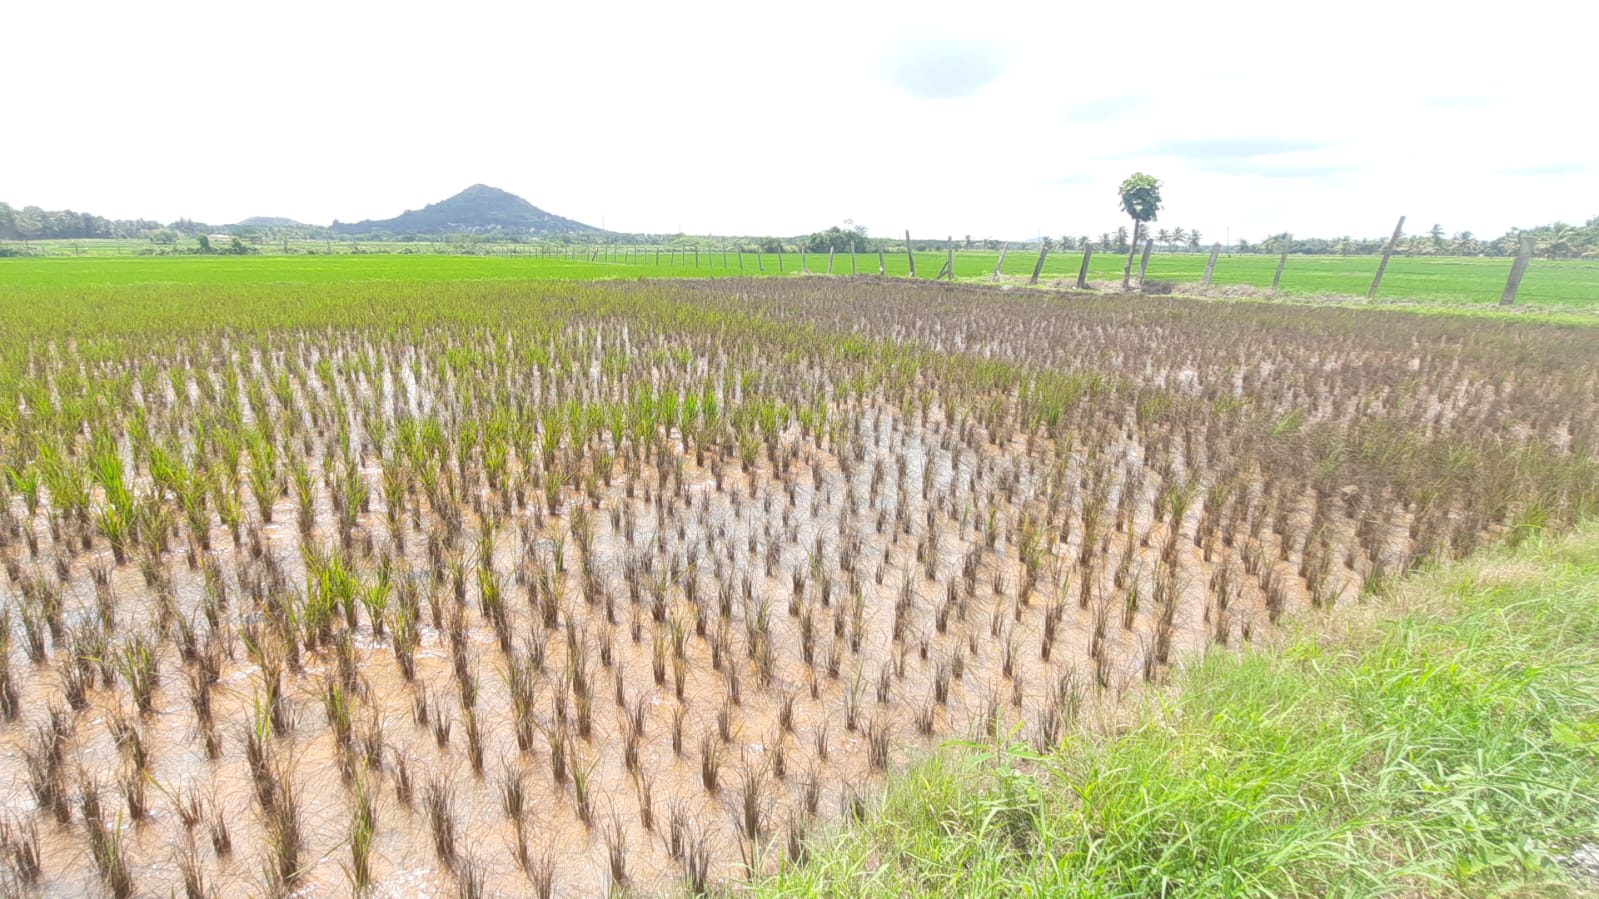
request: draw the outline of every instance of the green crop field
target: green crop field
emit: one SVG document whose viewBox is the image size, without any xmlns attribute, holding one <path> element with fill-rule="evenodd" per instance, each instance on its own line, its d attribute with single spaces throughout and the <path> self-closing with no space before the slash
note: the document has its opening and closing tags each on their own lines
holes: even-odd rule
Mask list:
<svg viewBox="0 0 1599 899">
<path fill-rule="evenodd" d="M 717 277 L 734 275 L 827 274 L 830 261 L 821 255 L 700 252 L 697 265 L 693 254 L 612 248 L 609 260 L 603 255 L 591 262 L 584 250 L 577 258 L 527 255 L 372 254 L 224 256 L 59 256 L 0 259 L 0 287 L 69 288 L 154 283 L 199 285 L 294 283 L 317 284 L 370 281 L 553 280 L 602 280 L 647 277 Z M 1503 258 L 1396 257 L 1390 264 L 1378 302 L 1412 302 L 1483 306 L 1497 304 L 1511 261 Z M 1517 305 L 1569 312 L 1599 310 L 1599 260 L 1534 260 L 1523 284 Z M 1377 264 L 1375 257 L 1290 256 L 1279 292 L 1293 297 L 1364 296 Z M 1243 288 L 1246 294 L 1270 287 L 1278 258 L 1264 255 L 1222 256 L 1213 277 L 1216 289 Z M 1203 275 L 1205 254 L 1157 253 L 1151 258 L 1147 278 L 1182 285 L 1197 284 Z M 1048 255 L 1039 283 L 1054 288 L 1074 283 L 1082 255 L 1074 251 Z M 955 275 L 960 280 L 985 281 L 992 276 L 998 252 L 962 251 L 955 254 Z M 1026 283 L 1037 259 L 1036 253 L 1026 249 L 1006 254 L 1000 279 L 1007 284 Z M 1095 253 L 1089 279 L 1103 287 L 1120 281 L 1124 257 Z M 944 252 L 917 253 L 916 271 L 919 278 L 934 278 L 946 260 Z M 883 272 L 891 276 L 906 276 L 909 267 L 904 252 L 883 254 Z M 852 262 L 855 274 L 878 275 L 879 256 L 860 253 Z M 831 261 L 834 275 L 852 274 L 851 257 L 840 254 Z"/>
</svg>

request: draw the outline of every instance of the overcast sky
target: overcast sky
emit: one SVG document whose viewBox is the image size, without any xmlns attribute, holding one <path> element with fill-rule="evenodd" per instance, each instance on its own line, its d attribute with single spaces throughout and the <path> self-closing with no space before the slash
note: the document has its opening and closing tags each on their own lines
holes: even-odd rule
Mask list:
<svg viewBox="0 0 1599 899">
<path fill-rule="evenodd" d="M 1508 229 L 1599 214 L 1599 160 L 1592 66 L 1599 7 L 1590 1 L 1481 4 L 1466 2 L 1210 3 L 582 3 L 130 2 L 10 3 L 1 40 L 6 84 L 0 124 L 0 201 L 108 215 L 227 223 L 258 214 L 318 223 L 392 217 L 480 182 L 507 189 L 554 213 L 620 231 L 795 235 L 851 220 L 875 233 L 1020 238 L 1100 233 L 1122 225 L 1115 186 L 1137 169 L 1163 179 L 1165 203 L 1158 225 L 1201 229 L 1207 240 L 1276 234 L 1382 236 L 1402 213 L 1415 233 L 1434 224 L 1491 238 Z"/>
</svg>

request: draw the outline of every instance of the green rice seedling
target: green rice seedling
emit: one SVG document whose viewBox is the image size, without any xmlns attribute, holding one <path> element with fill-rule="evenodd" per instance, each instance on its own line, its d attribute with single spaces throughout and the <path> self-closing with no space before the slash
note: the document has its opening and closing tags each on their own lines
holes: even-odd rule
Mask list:
<svg viewBox="0 0 1599 899">
<path fill-rule="evenodd" d="M 869 767 L 879 771 L 886 771 L 889 758 L 889 749 L 892 731 L 891 725 L 885 720 L 881 722 L 875 717 L 867 722 L 865 731 Z"/>
<path fill-rule="evenodd" d="M 270 807 L 263 808 L 262 837 L 266 854 L 264 869 L 270 892 L 281 895 L 293 889 L 303 876 L 302 857 L 307 837 L 300 811 L 300 797 L 292 785 L 288 771 L 277 771 L 273 779 L 279 785 Z"/>
<path fill-rule="evenodd" d="M 376 831 L 376 815 L 374 803 L 364 778 L 358 776 L 353 781 L 353 795 L 349 841 L 351 857 L 349 874 L 353 890 L 358 894 L 370 886 L 372 878 L 370 859 L 372 844 Z"/>
<path fill-rule="evenodd" d="M 701 782 L 706 792 L 714 795 L 718 792 L 719 786 L 720 764 L 720 744 L 712 732 L 706 731 L 701 738 L 699 747 L 700 751 L 700 764 Z"/>
<path fill-rule="evenodd" d="M 593 829 L 593 816 L 594 786 L 593 775 L 598 763 L 597 759 L 585 763 L 581 758 L 574 758 L 571 768 L 573 788 L 574 808 L 580 820 L 586 828 Z"/>
<path fill-rule="evenodd" d="M 564 721 L 557 721 L 556 725 L 545 732 L 548 746 L 552 781 L 560 786 L 566 782 L 569 771 L 567 755 L 570 742 Z"/>
<path fill-rule="evenodd" d="M 746 760 L 740 764 L 740 775 L 736 787 L 736 811 L 735 818 L 741 836 L 753 844 L 762 840 L 766 832 L 765 825 L 771 801 L 766 794 L 768 783 L 766 779 L 768 772 L 765 764 L 755 764 Z"/>
<path fill-rule="evenodd" d="M 324 710 L 328 724 L 333 733 L 335 745 L 341 754 L 348 754 L 352 749 L 353 723 L 352 699 L 341 681 L 335 677 L 324 677 L 321 694 Z"/>
<path fill-rule="evenodd" d="M 37 725 L 22 753 L 30 791 L 41 809 L 48 809 L 60 823 L 64 823 L 71 818 L 70 800 L 65 778 L 65 751 L 70 738 L 69 724 L 60 716 L 52 715 L 50 722 Z"/>
<path fill-rule="evenodd" d="M 269 744 L 273 734 L 269 714 L 258 697 L 252 723 L 242 726 L 245 748 L 245 757 L 258 805 L 264 810 L 268 809 L 276 800 L 280 788 L 269 755 Z"/>
<path fill-rule="evenodd" d="M 454 809 L 456 788 L 447 776 L 437 776 L 429 781 L 423 802 L 430 828 L 435 854 L 440 864 L 448 870 L 454 870 L 460 859 L 457 851 L 456 822 Z"/>
<path fill-rule="evenodd" d="M 505 762 L 498 784 L 501 809 L 519 836 L 524 833 L 527 813 L 526 778 L 522 770 L 513 763 Z"/>
<path fill-rule="evenodd" d="M 627 864 L 628 860 L 627 828 L 614 815 L 602 829 L 602 840 L 605 846 L 607 865 L 607 871 L 611 886 L 625 888 L 629 883 Z"/>
<path fill-rule="evenodd" d="M 148 774 L 141 770 L 136 769 L 125 773 L 119 779 L 119 785 L 125 798 L 130 820 L 136 823 L 144 821 L 149 810 L 146 787 Z"/>
<path fill-rule="evenodd" d="M 108 894 L 118 899 L 123 899 L 133 894 L 134 886 L 123 844 L 123 824 L 120 814 L 114 824 L 108 825 L 102 818 L 86 819 L 91 854 L 102 885 Z"/>
</svg>

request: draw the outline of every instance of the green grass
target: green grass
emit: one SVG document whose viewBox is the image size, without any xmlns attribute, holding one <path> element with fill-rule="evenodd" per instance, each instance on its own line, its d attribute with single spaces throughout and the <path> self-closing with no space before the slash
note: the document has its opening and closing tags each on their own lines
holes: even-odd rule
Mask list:
<svg viewBox="0 0 1599 899">
<path fill-rule="evenodd" d="M 662 255 L 658 265 L 652 251 L 637 255 L 630 261 L 558 257 L 365 254 L 228 257 L 49 256 L 0 259 L 0 290 L 9 286 L 71 288 L 152 283 L 184 284 L 339 283 L 369 281 L 541 280 L 583 280 L 648 277 L 711 277 L 764 274 L 826 273 L 827 256 L 787 254 L 744 255 L 742 270 L 737 256 L 704 251 L 696 267 L 692 254 Z M 1419 301 L 1472 306 L 1496 305 L 1509 270 L 1509 259 L 1396 257 L 1389 266 L 1379 303 Z M 1571 312 L 1599 309 L 1599 260 L 1536 260 L 1528 270 L 1518 305 Z M 1289 259 L 1281 291 L 1290 296 L 1364 296 L 1378 261 L 1373 257 L 1296 256 Z M 1214 280 L 1215 285 L 1269 288 L 1277 261 L 1273 256 L 1241 255 L 1220 258 Z M 1205 254 L 1157 253 L 1150 259 L 1149 279 L 1198 283 L 1206 261 Z M 993 270 L 998 253 L 966 250 L 954 256 L 958 279 L 986 282 Z M 1068 251 L 1047 257 L 1042 283 L 1074 282 L 1082 254 Z M 1026 281 L 1036 260 L 1036 252 L 1023 249 L 1007 254 L 1002 271 L 1007 282 Z M 1094 254 L 1090 280 L 1118 281 L 1124 259 L 1114 254 Z M 917 276 L 933 278 L 944 263 L 944 253 L 917 253 Z M 904 253 L 886 253 L 884 258 L 886 274 L 904 276 L 909 267 Z M 878 256 L 860 253 L 856 261 L 859 274 L 878 274 Z M 851 272 L 847 254 L 833 259 L 834 274 Z"/>
<path fill-rule="evenodd" d="M 1564 539 L 1493 552 L 1398 583 L 1388 596 L 1320 621 L 1304 621 L 1302 635 L 1280 648 L 1213 654 L 1178 676 L 1172 691 L 1148 702 L 1137 726 L 1117 737 L 1076 736 L 1052 754 L 956 744 L 895 780 L 867 821 L 814 844 L 808 863 L 766 881 L 757 892 L 768 895 L 921 895 L 1172 896 L 1584 895 L 1599 892 L 1599 882 L 1574 880 L 1557 859 L 1583 843 L 1599 843 L 1599 528 L 1591 525 Z"/>
</svg>

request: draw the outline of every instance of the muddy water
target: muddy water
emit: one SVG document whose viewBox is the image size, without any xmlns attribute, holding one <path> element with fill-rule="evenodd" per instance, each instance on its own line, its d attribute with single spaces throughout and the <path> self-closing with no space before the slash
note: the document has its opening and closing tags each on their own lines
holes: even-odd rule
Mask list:
<svg viewBox="0 0 1599 899">
<path fill-rule="evenodd" d="M 885 773 L 869 764 L 867 725 L 889 732 L 889 769 L 901 767 L 947 739 L 996 732 L 1034 740 L 1048 698 L 1064 676 L 1080 696 L 1082 717 L 1104 714 L 1141 677 L 1155 612 L 1148 602 L 1123 627 L 1122 596 L 1110 581 L 1123 542 L 1150 529 L 1150 502 L 1140 498 L 1128 534 L 1110 533 L 1106 558 L 1093 571 L 1095 602 L 1079 607 L 1078 539 L 1049 547 L 1057 562 L 1032 595 L 1019 598 L 1018 522 L 1054 449 L 1045 442 L 967 447 L 934 410 L 926 421 L 871 407 L 845 411 L 866 451 L 850 479 L 831 448 L 786 435 L 794 460 L 785 485 L 765 453 L 748 476 L 728 453 L 722 486 L 689 455 L 662 497 L 653 467 L 641 470 L 630 499 L 621 467 L 594 510 L 593 562 L 616 606 L 616 625 L 584 601 L 570 513 L 585 498 L 568 488 L 560 516 L 518 506 L 512 520 L 533 519 L 527 545 L 514 525 L 501 528 L 489 554 L 504 584 L 518 646 L 542 640 L 548 653 L 537 694 L 540 727 L 553 728 L 568 661 L 565 637 L 537 622 L 514 575 L 531 555 L 549 556 L 557 539 L 565 542 L 563 617 L 582 638 L 593 695 L 593 733 L 572 739 L 570 765 L 588 772 L 593 794 L 591 825 L 580 819 L 571 777 L 557 783 L 542 733 L 530 751 L 518 752 L 502 654 L 469 577 L 466 605 L 485 761 L 483 774 L 472 771 L 447 639 L 432 627 L 424 600 L 415 683 L 454 724 L 445 747 L 412 714 L 418 688 L 403 679 L 387 638 L 376 635 L 364 613 L 355 638 L 361 681 L 356 730 L 381 722 L 383 761 L 365 776 L 378 811 L 371 861 L 375 895 L 434 895 L 456 891 L 455 876 L 439 862 L 421 800 L 431 783 L 447 784 L 460 854 L 492 894 L 525 894 L 531 882 L 515 862 L 515 833 L 501 810 L 499 787 L 507 772 L 520 772 L 527 789 L 525 831 L 531 857 L 550 861 L 556 895 L 594 895 L 611 884 L 606 850 L 622 843 L 627 885 L 647 893 L 670 890 L 684 872 L 667 848 L 671 818 L 681 816 L 710 852 L 711 880 L 734 880 L 779 863 L 790 830 L 813 831 L 880 787 Z M 263 677 L 241 646 L 241 623 L 254 613 L 239 586 L 245 554 L 220 527 L 211 538 L 232 599 L 222 636 L 230 652 L 212 699 L 224 746 L 220 760 L 207 759 L 177 652 L 163 643 L 154 713 L 136 716 L 124 686 L 93 689 L 67 755 L 68 782 L 76 797 L 79 769 L 100 781 L 107 808 L 118 808 L 117 778 L 130 767 L 110 725 L 119 716 L 137 727 L 149 752 L 148 816 L 122 830 L 138 893 L 164 894 L 184 889 L 177 859 L 190 848 L 217 895 L 262 891 L 265 835 L 242 748 Z M 349 893 L 352 794 L 318 697 L 334 660 L 308 652 L 302 671 L 284 676 L 295 725 L 271 744 L 299 799 L 304 833 L 295 895 Z M 21 683 L 25 719 L 0 728 L 0 815 L 39 820 L 45 894 L 99 894 L 78 809 L 66 826 L 47 820 L 29 791 L 23 752 L 50 705 L 62 702 L 55 668 L 31 665 L 14 644 L 10 662 Z M 651 557 L 654 577 L 695 551 L 707 635 L 693 634 L 695 612 L 680 578 L 668 590 L 668 618 L 688 625 L 684 695 L 654 683 L 648 589 L 637 607 L 628 598 L 626 559 Z M 1173 658 L 1203 650 L 1217 632 L 1205 586 L 1221 559 L 1207 564 L 1193 544 L 1191 511 L 1179 550 Z M 402 513 L 400 534 L 390 534 L 381 505 L 381 470 L 367 464 L 374 504 L 359 525 L 404 576 L 430 577 L 424 535 Z M 115 570 L 118 635 L 155 629 L 156 603 L 135 564 Z M 305 584 L 293 503 L 284 498 L 262 531 L 291 586 Z M 849 596 L 839 554 L 844 535 L 858 539 L 855 570 L 863 605 L 858 650 L 833 625 Z M 167 558 L 179 611 L 203 628 L 204 579 L 176 551 Z M 69 624 L 93 613 L 90 562 L 110 555 L 100 547 L 75 559 L 64 593 Z M 937 615 L 968 551 L 987 546 L 980 525 L 993 510 L 997 540 L 982 553 L 974 590 L 958 585 L 956 608 L 940 631 Z M 1267 628 L 1257 579 L 1243 577 L 1226 638 Z M 230 828 L 233 852 L 218 857 L 203 822 L 188 829 L 177 810 L 191 799 Z M 618 680 L 628 707 L 641 702 L 645 718 L 636 774 L 626 768 Z M 769 684 L 749 656 L 750 625 L 764 602 L 774 656 Z M 1133 581 L 1150 597 L 1164 532 L 1155 525 L 1149 544 L 1131 552 Z M 932 578 L 916 557 L 931 505 L 919 489 L 929 465 L 933 515 L 941 537 Z M 790 614 L 794 570 L 807 572 L 797 608 L 814 622 L 813 663 L 802 658 L 801 615 Z M 753 847 L 744 837 L 741 786 L 752 779 L 760 834 Z M 715 792 L 701 783 L 701 744 L 707 737 L 722 760 Z M 317 536 L 331 541 L 337 529 L 326 491 L 318 484 Z M 1261 548 L 1286 583 L 1303 585 L 1267 532 Z M 1062 612 L 1048 661 L 1041 650 L 1046 610 L 1058 598 Z M 894 639 L 895 601 L 907 589 L 912 598 L 905 634 Z M 719 625 L 730 635 L 722 672 L 714 669 L 712 639 Z M 399 761 L 410 771 L 415 799 L 403 804 L 395 791 Z M 1105 665 L 1088 659 L 1097 618 L 1104 621 Z M 378 388 L 419 403 L 409 367 L 402 383 Z M 1119 462 L 1141 462 L 1143 448 L 1130 440 L 1116 449 Z M 723 582 L 736 596 L 720 625 L 716 597 Z M 779 724 L 779 706 L 792 696 L 792 730 Z M 681 714 L 683 752 L 673 752 L 671 733 Z M 1356 575 L 1345 571 L 1342 599 L 1354 595 Z M 813 570 L 833 582 L 827 605 Z M 765 553 L 773 541 L 779 549 L 769 578 Z M 949 695 L 935 702 L 935 684 L 945 676 Z M 876 492 L 869 486 L 878 461 L 885 472 Z M 889 694 L 880 702 L 876 687 L 887 670 Z M 653 818 L 646 827 L 643 798 L 647 784 Z M 724 742 L 717 715 L 726 712 L 731 727 Z M 1079 476 L 1088 460 L 1073 456 L 1070 471 Z M 911 533 L 895 526 L 902 503 Z M 931 715 L 931 734 L 921 734 L 917 719 Z M 734 703 L 728 671 L 739 679 Z"/>
</svg>

